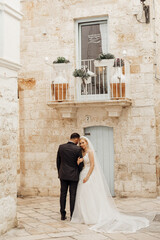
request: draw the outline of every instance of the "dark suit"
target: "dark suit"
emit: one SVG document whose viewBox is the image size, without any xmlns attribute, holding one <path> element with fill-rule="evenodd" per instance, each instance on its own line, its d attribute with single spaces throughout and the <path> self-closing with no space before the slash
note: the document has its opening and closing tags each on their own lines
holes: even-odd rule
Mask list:
<svg viewBox="0 0 160 240">
<path fill-rule="evenodd" d="M 58 177 L 60 178 L 61 184 L 60 204 L 60 211 L 62 216 L 65 216 L 66 212 L 65 210 L 66 204 L 66 199 L 68 188 L 69 186 L 70 198 L 70 213 L 72 217 L 72 215 L 74 208 L 76 194 L 77 186 L 79 178 L 79 174 L 83 167 L 83 163 L 78 166 L 77 161 L 78 157 L 82 157 L 81 148 L 72 142 L 67 143 L 59 146 L 58 152 L 57 155 L 57 163 Z"/>
</svg>

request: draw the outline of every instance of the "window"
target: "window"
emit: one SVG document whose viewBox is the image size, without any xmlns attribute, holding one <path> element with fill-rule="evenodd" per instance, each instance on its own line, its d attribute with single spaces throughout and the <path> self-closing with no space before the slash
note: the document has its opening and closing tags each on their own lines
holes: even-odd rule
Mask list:
<svg viewBox="0 0 160 240">
<path fill-rule="evenodd" d="M 91 98 L 91 99 L 96 96 L 96 100 L 98 96 L 98 94 L 100 98 L 105 97 L 108 93 L 107 77 L 108 73 L 107 72 L 107 68 L 95 68 L 94 64 L 94 60 L 98 57 L 100 53 L 107 53 L 108 51 L 108 47 L 107 24 L 107 18 L 98 18 L 100 19 L 84 20 L 77 21 L 77 67 L 87 67 L 88 70 L 95 74 L 93 77 L 92 76 L 86 85 L 82 83 L 80 88 L 80 92 L 81 100 L 84 95 Z"/>
<path fill-rule="evenodd" d="M 91 22 L 79 23 L 79 54 L 80 60 L 91 59 L 96 59 L 100 53 L 107 53 L 107 20 L 103 20 L 105 21 L 95 21 Z"/>
</svg>

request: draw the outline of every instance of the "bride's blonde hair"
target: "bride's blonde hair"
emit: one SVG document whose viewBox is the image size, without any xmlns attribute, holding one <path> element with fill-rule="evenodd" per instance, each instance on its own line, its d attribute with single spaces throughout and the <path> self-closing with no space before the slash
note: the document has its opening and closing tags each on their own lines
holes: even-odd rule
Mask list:
<svg viewBox="0 0 160 240">
<path fill-rule="evenodd" d="M 88 145 L 88 143 L 87 139 L 83 136 L 81 137 L 80 138 L 81 141 L 83 139 Z"/>
<path fill-rule="evenodd" d="M 80 140 L 84 140 L 87 144 L 88 150 L 90 150 L 89 143 L 86 138 L 87 137 L 82 136 L 81 138 L 80 136 Z"/>
</svg>

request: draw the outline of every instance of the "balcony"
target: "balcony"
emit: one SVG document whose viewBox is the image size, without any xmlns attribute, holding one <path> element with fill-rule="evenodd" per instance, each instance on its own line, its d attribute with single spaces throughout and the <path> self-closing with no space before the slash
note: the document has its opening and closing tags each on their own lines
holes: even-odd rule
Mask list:
<svg viewBox="0 0 160 240">
<path fill-rule="evenodd" d="M 93 59 L 88 60 L 82 60 L 78 65 L 78 67 L 84 69 L 90 76 L 88 79 L 74 78 L 72 73 L 73 71 L 71 64 L 58 64 L 58 70 L 53 70 L 53 77 L 50 82 L 47 88 L 47 103 L 50 107 L 55 108 L 61 112 L 63 118 L 71 118 L 76 116 L 77 108 L 84 107 L 101 107 L 105 108 L 108 113 L 108 116 L 113 117 L 119 117 L 123 108 L 131 105 L 130 86 L 130 67 L 129 63 L 125 60 L 119 59 L 111 60 L 107 60 L 97 61 Z M 58 73 L 54 76 L 56 72 Z"/>
</svg>

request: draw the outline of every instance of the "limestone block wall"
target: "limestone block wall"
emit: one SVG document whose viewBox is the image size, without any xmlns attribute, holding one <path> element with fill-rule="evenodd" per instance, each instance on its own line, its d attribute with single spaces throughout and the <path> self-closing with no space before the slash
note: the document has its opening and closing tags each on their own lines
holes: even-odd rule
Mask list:
<svg viewBox="0 0 160 240">
<path fill-rule="evenodd" d="M 114 131 L 115 173 L 115 191 L 117 196 L 143 196 L 148 197 L 157 195 L 156 182 L 156 140 L 154 88 L 154 55 L 153 32 L 153 10 L 152 1 L 147 1 L 151 8 L 151 24 L 142 24 L 137 21 L 134 15 L 134 3 L 139 10 L 141 8 L 139 1 L 110 0 L 94 0 L 90 1 L 78 0 L 57 0 L 52 4 L 53 1 L 27 1 L 23 0 L 21 3 L 24 16 L 22 23 L 21 40 L 21 57 L 23 67 L 19 75 L 20 79 L 19 83 L 20 97 L 20 150 L 21 172 L 21 185 L 18 191 L 25 195 L 55 195 L 59 194 L 59 182 L 57 178 L 56 163 L 56 154 L 58 145 L 67 141 L 71 133 L 77 131 L 82 135 L 84 127 L 100 125 L 113 127 Z M 57 110 L 47 106 L 46 101 L 46 85 L 50 78 L 50 68 L 44 63 L 44 59 L 47 55 L 51 61 L 56 59 L 59 56 L 67 56 L 72 64 L 72 70 L 74 69 L 76 58 L 75 20 L 100 16 L 108 16 L 108 24 L 109 52 L 113 53 L 117 56 L 121 56 L 123 50 L 127 50 L 127 58 L 131 64 L 131 88 L 132 106 L 124 109 L 120 118 L 115 119 L 109 118 L 103 108 L 95 109 L 93 104 L 93 109 L 79 108 L 76 119 L 67 120 L 62 118 Z M 90 121 L 86 123 L 86 115 L 90 115 Z M 44 36 L 43 32 L 47 32 Z"/>
<path fill-rule="evenodd" d="M 154 1 L 154 7 L 155 13 L 154 11 L 155 17 L 155 29 L 154 27 L 155 45 L 154 47 L 155 51 L 155 71 L 154 75 L 155 79 L 155 105 L 156 123 L 156 131 L 157 147 L 156 164 L 157 182 L 158 193 L 160 196 L 160 93 L 160 58 L 159 54 L 160 50 L 160 18 L 159 14 L 160 8 L 160 1 Z"/>
<path fill-rule="evenodd" d="M 17 168 L 16 170 L 17 162 L 18 136 L 18 112 L 17 89 L 17 79 L 10 79 L 3 77 L 1 73 L 0 78 L 0 137 L 0 196 L 0 234 L 1 234 L 8 230 L 16 225 L 16 208 L 17 186 L 16 180 L 17 172 Z M 13 70 L 12 72 L 13 76 L 16 74 Z M 0 72 L 2 73 L 2 68 L 0 68 Z M 8 75 L 10 71 L 7 70 Z"/>
<path fill-rule="evenodd" d="M 20 20 L 22 16 L 20 12 L 20 2 L 17 0 L 0 0 L 0 68 L 0 235 L 5 232 L 11 228 L 16 226 L 17 219 L 16 218 L 16 209 L 17 187 L 17 168 L 18 154 L 19 132 L 19 110 L 17 90 L 18 90 L 17 83 L 17 72 L 20 67 Z"/>
</svg>

